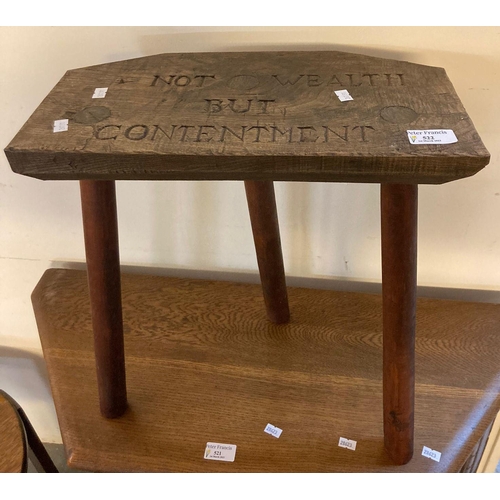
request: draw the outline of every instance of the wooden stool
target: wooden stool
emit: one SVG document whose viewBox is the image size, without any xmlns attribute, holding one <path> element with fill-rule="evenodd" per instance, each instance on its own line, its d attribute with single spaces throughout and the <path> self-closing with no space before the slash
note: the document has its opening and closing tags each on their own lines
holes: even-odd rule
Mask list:
<svg viewBox="0 0 500 500">
<path fill-rule="evenodd" d="M 5 150 L 13 171 L 41 179 L 80 179 L 87 262 L 101 412 L 109 418 L 121 416 L 127 407 L 115 187 L 114 180 L 244 180 L 268 318 L 278 324 L 290 320 L 273 185 L 273 181 L 346 182 L 381 183 L 384 362 L 383 366 L 385 447 L 396 464 L 410 461 L 413 451 L 417 216 L 417 184 L 438 184 L 473 175 L 490 162 L 488 153 L 443 69 L 355 54 L 326 52 L 301 52 L 163 54 L 68 71 Z"/>
<path fill-rule="evenodd" d="M 27 472 L 28 464 L 28 455 L 38 472 L 46 472 L 53 473 L 58 471 L 39 438 L 22 408 L 7 394 L 0 389 L 0 472 L 10 473 L 17 472 Z"/>
</svg>

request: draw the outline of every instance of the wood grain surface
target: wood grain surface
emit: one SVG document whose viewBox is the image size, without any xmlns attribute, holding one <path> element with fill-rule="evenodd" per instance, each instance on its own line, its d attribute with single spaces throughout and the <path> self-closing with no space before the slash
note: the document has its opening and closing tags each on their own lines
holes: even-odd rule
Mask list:
<svg viewBox="0 0 500 500">
<path fill-rule="evenodd" d="M 500 349 L 500 305 L 418 298 L 417 312 L 416 361 L 415 455 L 407 465 L 396 467 L 384 451 L 382 416 L 382 303 L 380 295 L 288 288 L 292 321 L 278 326 L 265 319 L 260 285 L 123 274 L 122 286 L 129 407 L 123 417 L 111 421 L 100 416 L 99 409 L 86 275 L 84 271 L 48 269 L 33 293 L 33 302 L 63 438 L 71 467 L 98 471 L 317 472 L 459 471 L 500 407 L 498 353 Z M 206 442 L 237 444 L 235 462 L 216 462 L 203 459 Z M 439 464 L 421 455 L 423 445 L 443 453 Z M 284 430 L 279 440 L 263 432 L 268 422 Z M 355 452 L 338 446 L 340 436 L 357 441 Z"/>
<path fill-rule="evenodd" d="M 27 464 L 27 451 L 25 434 L 19 417 L 16 411 L 7 398 L 3 396 L 0 391 L 0 473 L 15 473 L 26 472 Z"/>
<path fill-rule="evenodd" d="M 13 170 L 18 173 L 43 179 L 187 179 L 325 181 L 423 183 L 441 183 L 472 175 L 489 163 L 489 155 L 443 68 L 336 51 L 252 52 L 163 54 L 69 70 L 40 105 L 5 150 Z M 410 144 L 407 134 L 409 130 L 452 129 L 459 140 L 453 144 Z M 54 121 L 67 118 L 70 127 L 64 132 L 53 132 Z M 349 101 L 339 101 L 337 90 L 347 90 L 353 98 Z M 105 98 L 93 98 L 95 88 L 108 88 Z"/>
</svg>

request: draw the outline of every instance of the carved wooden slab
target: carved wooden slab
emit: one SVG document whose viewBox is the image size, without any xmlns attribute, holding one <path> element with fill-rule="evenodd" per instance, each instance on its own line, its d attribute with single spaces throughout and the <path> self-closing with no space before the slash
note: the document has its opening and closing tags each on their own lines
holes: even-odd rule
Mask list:
<svg viewBox="0 0 500 500">
<path fill-rule="evenodd" d="M 5 150 L 13 170 L 18 173 L 43 179 L 256 179 L 322 181 L 440 183 L 472 175 L 489 163 L 489 155 L 443 69 L 404 62 L 347 53 L 326 51 L 322 52 L 274 52 L 163 54 L 68 71 L 34 113 Z M 452 130 L 458 140 L 450 144 L 415 144 L 409 139 L 408 130 Z M 67 120 L 67 130 L 54 133 L 54 121 Z M 341 101 L 334 91 L 346 90 L 353 100 Z M 93 97 L 96 89 L 107 89 L 104 97 Z"/>
</svg>

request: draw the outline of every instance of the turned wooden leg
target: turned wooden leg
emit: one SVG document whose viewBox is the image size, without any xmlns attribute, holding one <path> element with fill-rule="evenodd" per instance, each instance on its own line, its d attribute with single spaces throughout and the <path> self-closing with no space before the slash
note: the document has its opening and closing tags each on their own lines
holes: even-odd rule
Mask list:
<svg viewBox="0 0 500 500">
<path fill-rule="evenodd" d="M 108 418 L 114 418 L 123 414 L 127 406 L 125 373 L 120 274 L 118 236 L 115 185 L 114 181 L 101 181 L 85 180 L 80 182 L 87 267 L 94 337 L 94 343 L 101 414 Z"/>
<path fill-rule="evenodd" d="M 383 405 L 384 437 L 385 447 L 392 460 L 397 464 L 406 464 L 413 456 L 414 415 L 416 291 L 417 235 L 417 185 L 398 185 L 382 184 L 381 189 L 382 274 L 383 306 Z"/>
<path fill-rule="evenodd" d="M 273 181 L 245 181 L 245 187 L 258 263 L 263 292 L 268 318 L 275 323 L 285 323 L 289 321 L 290 317 L 286 286 L 278 220 Z"/>
</svg>

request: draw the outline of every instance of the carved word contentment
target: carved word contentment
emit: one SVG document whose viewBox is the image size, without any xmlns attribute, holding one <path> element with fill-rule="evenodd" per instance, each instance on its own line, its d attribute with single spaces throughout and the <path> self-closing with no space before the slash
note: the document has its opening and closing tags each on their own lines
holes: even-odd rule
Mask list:
<svg viewBox="0 0 500 500">
<path fill-rule="evenodd" d="M 369 125 L 346 125 L 333 128 L 327 125 L 317 126 L 304 126 L 278 127 L 274 125 L 254 125 L 228 126 L 222 125 L 218 126 L 212 125 L 153 125 L 137 124 L 129 126 L 125 125 L 110 124 L 95 128 L 94 137 L 99 140 L 115 140 L 121 137 L 133 141 L 144 141 L 167 140 L 173 142 L 191 142 L 195 143 L 208 142 L 250 142 L 257 143 L 261 142 L 272 143 L 302 143 L 313 142 L 326 143 L 339 140 L 344 142 L 355 141 L 367 142 L 369 132 L 375 129 Z"/>
</svg>

